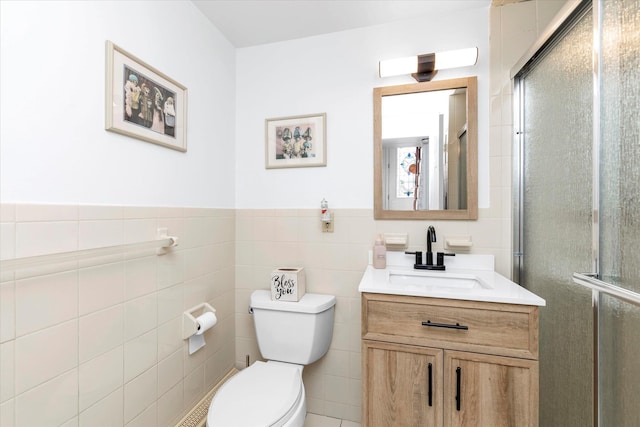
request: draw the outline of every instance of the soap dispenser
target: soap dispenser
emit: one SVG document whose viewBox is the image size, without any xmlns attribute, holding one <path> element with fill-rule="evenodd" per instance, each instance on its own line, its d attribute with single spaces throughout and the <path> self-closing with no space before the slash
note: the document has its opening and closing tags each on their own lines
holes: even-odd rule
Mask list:
<svg viewBox="0 0 640 427">
<path fill-rule="evenodd" d="M 382 237 L 378 235 L 375 242 L 373 249 L 373 267 L 377 269 L 382 269 L 386 268 L 386 247 L 383 242 Z"/>
</svg>

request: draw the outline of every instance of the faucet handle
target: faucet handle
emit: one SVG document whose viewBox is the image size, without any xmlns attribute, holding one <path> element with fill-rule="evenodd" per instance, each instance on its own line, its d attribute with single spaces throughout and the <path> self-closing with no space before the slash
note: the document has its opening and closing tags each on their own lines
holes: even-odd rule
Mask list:
<svg viewBox="0 0 640 427">
<path fill-rule="evenodd" d="M 439 266 L 443 266 L 444 264 L 444 256 L 455 256 L 455 253 L 449 253 L 437 252 L 437 265 Z"/>
<path fill-rule="evenodd" d="M 420 251 L 414 251 L 416 252 L 409 251 L 405 251 L 405 254 L 414 255 L 415 255 L 415 264 L 417 265 L 421 265 L 422 263 L 422 252 Z"/>
</svg>

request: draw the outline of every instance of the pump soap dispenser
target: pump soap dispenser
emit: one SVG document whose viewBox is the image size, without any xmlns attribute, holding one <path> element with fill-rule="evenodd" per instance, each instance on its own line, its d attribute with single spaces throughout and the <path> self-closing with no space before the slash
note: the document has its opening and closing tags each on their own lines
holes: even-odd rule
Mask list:
<svg viewBox="0 0 640 427">
<path fill-rule="evenodd" d="M 382 237 L 378 235 L 375 242 L 373 249 L 373 267 L 377 269 L 382 269 L 386 268 L 386 247 L 383 242 Z"/>
</svg>

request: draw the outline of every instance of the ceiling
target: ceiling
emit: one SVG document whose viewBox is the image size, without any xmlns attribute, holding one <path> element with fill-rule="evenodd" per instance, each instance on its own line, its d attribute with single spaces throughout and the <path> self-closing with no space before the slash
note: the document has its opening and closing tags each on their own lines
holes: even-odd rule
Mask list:
<svg viewBox="0 0 640 427">
<path fill-rule="evenodd" d="M 449 14 L 459 10 L 474 8 L 488 8 L 492 0 L 263 0 L 191 0 L 203 13 L 223 34 L 234 46 L 239 48 L 294 39 L 376 25 L 402 20 L 437 14 Z"/>
</svg>

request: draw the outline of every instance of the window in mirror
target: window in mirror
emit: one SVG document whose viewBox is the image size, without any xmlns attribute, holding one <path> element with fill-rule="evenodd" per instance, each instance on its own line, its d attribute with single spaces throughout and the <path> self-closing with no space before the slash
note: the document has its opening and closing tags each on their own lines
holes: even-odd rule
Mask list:
<svg viewBox="0 0 640 427">
<path fill-rule="evenodd" d="M 417 176 L 417 168 L 416 157 L 418 157 L 416 151 L 419 150 L 412 147 L 407 148 L 397 148 L 397 155 L 398 167 L 397 180 L 398 186 L 397 197 L 411 198 L 416 197 L 415 191 L 416 187 L 414 176 Z"/>
</svg>

